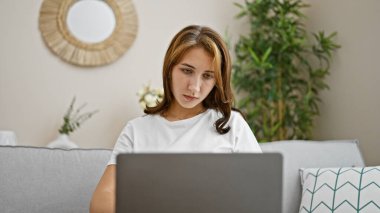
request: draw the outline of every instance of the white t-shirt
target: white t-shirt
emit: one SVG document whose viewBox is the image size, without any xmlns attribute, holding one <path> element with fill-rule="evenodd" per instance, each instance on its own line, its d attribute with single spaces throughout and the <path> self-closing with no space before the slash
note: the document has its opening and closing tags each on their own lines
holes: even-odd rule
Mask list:
<svg viewBox="0 0 380 213">
<path fill-rule="evenodd" d="M 177 121 L 169 121 L 159 115 L 145 115 L 129 121 L 121 133 L 114 147 L 109 164 L 116 164 L 116 156 L 120 153 L 169 153 L 173 152 L 178 153 L 225 153 L 248 152 L 255 152 L 262 153 L 261 149 L 254 135 L 246 122 L 238 112 L 232 111 L 228 124 L 231 128 L 229 132 L 225 134 L 219 134 L 214 125 L 215 121 L 221 117 L 221 114 L 212 109 L 208 109 L 207 111 L 191 118 Z"/>
</svg>

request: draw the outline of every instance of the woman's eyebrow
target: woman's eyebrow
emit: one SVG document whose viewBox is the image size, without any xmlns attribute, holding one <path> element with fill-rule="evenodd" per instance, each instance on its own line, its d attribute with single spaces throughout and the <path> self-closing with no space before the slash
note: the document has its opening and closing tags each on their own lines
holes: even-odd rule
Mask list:
<svg viewBox="0 0 380 213">
<path fill-rule="evenodd" d="M 195 69 L 195 67 L 191 65 L 186 63 L 182 63 L 181 65 L 186 66 L 190 68 Z M 214 73 L 214 71 L 212 70 L 207 70 L 204 72 Z"/>
<path fill-rule="evenodd" d="M 195 69 L 195 67 L 191 65 L 186 63 L 184 63 L 180 64 L 188 67 L 189 67 L 193 69 Z"/>
</svg>

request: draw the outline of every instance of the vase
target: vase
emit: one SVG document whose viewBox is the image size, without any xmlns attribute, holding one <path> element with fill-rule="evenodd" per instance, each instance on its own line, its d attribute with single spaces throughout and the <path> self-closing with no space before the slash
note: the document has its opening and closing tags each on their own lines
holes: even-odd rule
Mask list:
<svg viewBox="0 0 380 213">
<path fill-rule="evenodd" d="M 17 144 L 17 139 L 15 133 L 12 131 L 4 130 L 0 130 L 0 145 L 12 146 L 16 146 Z"/>
<path fill-rule="evenodd" d="M 69 136 L 66 134 L 60 134 L 56 139 L 48 144 L 47 147 L 51 148 L 55 148 L 68 149 L 79 148 L 79 146 L 77 144 L 70 140 Z"/>
</svg>

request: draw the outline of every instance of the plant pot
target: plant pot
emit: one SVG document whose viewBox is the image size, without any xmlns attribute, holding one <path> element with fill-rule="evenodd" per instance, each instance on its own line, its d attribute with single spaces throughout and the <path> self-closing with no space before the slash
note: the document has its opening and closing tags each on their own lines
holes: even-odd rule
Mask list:
<svg viewBox="0 0 380 213">
<path fill-rule="evenodd" d="M 68 149 L 79 148 L 79 146 L 77 144 L 70 140 L 69 136 L 66 134 L 60 134 L 56 139 L 47 145 L 47 147 L 51 148 L 55 148 Z"/>
</svg>

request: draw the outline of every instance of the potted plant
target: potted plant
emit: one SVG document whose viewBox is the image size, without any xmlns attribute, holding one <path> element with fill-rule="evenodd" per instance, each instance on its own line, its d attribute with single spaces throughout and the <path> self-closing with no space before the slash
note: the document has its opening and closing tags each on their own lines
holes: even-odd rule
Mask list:
<svg viewBox="0 0 380 213">
<path fill-rule="evenodd" d="M 99 111 L 97 110 L 80 114 L 81 110 L 87 105 L 86 103 L 82 105 L 78 108 L 74 110 L 74 106 L 76 99 L 74 96 L 69 107 L 63 118 L 63 123 L 61 127 L 59 128 L 58 132 L 60 133 L 56 140 L 48 144 L 49 149 L 50 148 L 63 148 L 65 149 L 78 148 L 78 145 L 74 143 L 74 142 L 70 140 L 69 135 L 81 126 L 84 122 L 90 118 L 96 113 Z"/>
<path fill-rule="evenodd" d="M 244 17 L 248 18 L 250 30 L 247 35 L 241 35 L 235 47 L 236 59 L 233 65 L 233 84 L 239 95 L 238 107 L 246 114 L 248 122 L 259 142 L 292 139 L 310 139 L 312 135 L 313 120 L 319 113 L 318 103 L 321 101 L 319 95 L 322 90 L 329 88 L 325 81 L 326 77 L 329 73 L 329 66 L 332 54 L 340 46 L 334 42 L 335 32 L 327 35 L 322 31 L 318 33 L 311 33 L 313 39 L 310 39 L 303 22 L 306 17 L 302 12 L 303 8 L 308 7 L 302 0 L 246 0 L 244 4 L 235 3 L 241 10 L 237 17 Z"/>
</svg>

